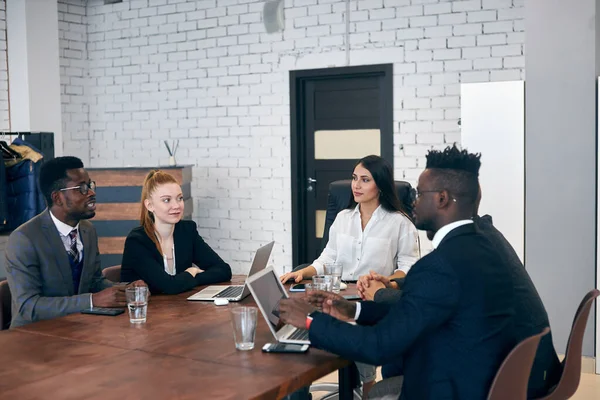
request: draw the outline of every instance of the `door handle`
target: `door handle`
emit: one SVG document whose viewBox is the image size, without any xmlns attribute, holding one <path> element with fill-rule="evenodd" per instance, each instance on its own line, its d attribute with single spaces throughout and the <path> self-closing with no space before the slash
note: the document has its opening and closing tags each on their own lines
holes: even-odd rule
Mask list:
<svg viewBox="0 0 600 400">
<path fill-rule="evenodd" d="M 309 177 L 307 179 L 308 185 L 306 190 L 309 192 L 312 192 L 314 189 L 313 184 L 317 182 L 317 180 L 313 178 Z"/>
<path fill-rule="evenodd" d="M 309 184 L 315 183 L 318 181 L 315 179 L 310 177 L 309 176 L 307 180 Z"/>
</svg>

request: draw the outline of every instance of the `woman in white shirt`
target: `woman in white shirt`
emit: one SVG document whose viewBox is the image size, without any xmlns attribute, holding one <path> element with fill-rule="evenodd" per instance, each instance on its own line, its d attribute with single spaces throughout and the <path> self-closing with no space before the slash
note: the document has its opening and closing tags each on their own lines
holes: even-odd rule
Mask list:
<svg viewBox="0 0 600 400">
<path fill-rule="evenodd" d="M 391 165 L 379 156 L 371 155 L 360 160 L 354 169 L 352 176 L 352 185 L 353 201 L 349 208 L 338 213 L 329 231 L 329 241 L 320 256 L 309 266 L 303 269 L 285 274 L 280 278 L 282 282 L 292 280 L 299 282 L 314 275 L 323 274 L 323 265 L 336 262 L 343 265 L 342 281 L 357 281 L 359 277 L 372 271 L 394 278 L 404 277 L 410 268 L 419 258 L 420 254 L 417 230 L 403 210 L 395 189 Z"/>
<path fill-rule="evenodd" d="M 352 176 L 352 185 L 353 201 L 349 208 L 338 213 L 330 229 L 328 243 L 319 257 L 309 266 L 300 270 L 285 274 L 280 278 L 283 283 L 292 280 L 298 282 L 324 272 L 324 265 L 335 262 L 343 264 L 342 281 L 357 281 L 361 275 L 367 275 L 371 271 L 394 278 L 403 278 L 420 256 L 419 243 L 417 229 L 404 212 L 396 192 L 391 165 L 380 156 L 371 155 L 360 160 L 355 167 Z M 376 367 L 356 362 L 363 385 L 363 399 L 367 399 L 369 390 L 375 383 Z"/>
</svg>

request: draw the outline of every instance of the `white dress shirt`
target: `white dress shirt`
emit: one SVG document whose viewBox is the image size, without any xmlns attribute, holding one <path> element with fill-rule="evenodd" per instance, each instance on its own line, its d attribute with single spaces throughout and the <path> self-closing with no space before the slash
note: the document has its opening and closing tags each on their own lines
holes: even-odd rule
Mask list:
<svg viewBox="0 0 600 400">
<path fill-rule="evenodd" d="M 164 268 L 166 273 L 172 276 L 176 275 L 175 253 L 175 249 L 173 244 L 172 253 L 172 259 L 173 263 L 172 264 L 172 268 L 169 267 L 168 260 L 167 256 L 164 253 L 163 256 Z"/>
<path fill-rule="evenodd" d="M 446 225 L 439 229 L 434 236 L 432 243 L 435 250 L 439 245 L 445 236 L 453 230 L 461 226 L 466 225 L 474 222 L 471 220 L 459 220 Z M 358 320 L 361 310 L 361 306 L 360 302 L 356 302 L 355 320 Z"/>
<path fill-rule="evenodd" d="M 83 243 L 81 239 L 81 235 L 79 229 L 79 223 L 74 227 L 69 226 L 71 225 L 66 224 L 59 220 L 50 212 L 51 219 L 52 219 L 60 235 L 61 240 L 67 253 L 71 248 L 71 241 L 69 237 L 70 232 L 74 229 L 77 229 L 77 240 L 76 245 L 78 252 L 78 261 L 81 261 L 83 254 Z"/>
<path fill-rule="evenodd" d="M 407 273 L 411 267 L 419 258 L 420 254 L 417 230 L 413 224 L 406 216 L 399 212 L 388 212 L 380 206 L 374 211 L 363 232 L 361 221 L 360 208 L 358 204 L 353 210 L 342 210 L 337 216 L 330 229 L 328 243 L 319 257 L 312 264 L 319 275 L 324 273 L 324 264 L 337 262 L 343 265 L 342 280 L 356 281 L 360 276 L 368 274 L 372 270 L 382 275 L 390 275 L 399 270 Z"/>
<path fill-rule="evenodd" d="M 81 234 L 79 230 L 79 223 L 74 227 L 69 226 L 56 218 L 50 210 L 50 216 L 58 231 L 66 252 L 70 252 L 71 246 L 69 235 L 73 229 L 77 229 L 77 235 L 76 244 L 78 252 L 78 261 L 81 261 L 83 256 L 83 243 L 81 238 Z M 90 292 L 90 308 L 93 308 L 92 294 Z"/>
<path fill-rule="evenodd" d="M 473 221 L 469 219 L 470 220 L 462 220 L 456 221 L 446 225 L 441 228 L 436 232 L 432 241 L 433 248 L 436 249 L 447 234 L 453 230 L 461 226 L 468 224 L 473 223 Z"/>
</svg>

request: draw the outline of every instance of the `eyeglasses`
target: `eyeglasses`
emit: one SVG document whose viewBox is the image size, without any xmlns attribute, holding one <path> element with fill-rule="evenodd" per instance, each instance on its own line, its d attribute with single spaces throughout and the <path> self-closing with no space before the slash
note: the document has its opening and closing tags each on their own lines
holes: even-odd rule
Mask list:
<svg viewBox="0 0 600 400">
<path fill-rule="evenodd" d="M 83 195 L 87 195 L 90 189 L 94 191 L 96 190 L 96 184 L 93 180 L 88 183 L 83 183 L 82 185 L 71 187 L 59 189 L 59 191 L 63 191 L 70 190 L 78 189 L 81 194 Z"/>
<path fill-rule="evenodd" d="M 425 190 L 421 191 L 417 190 L 415 192 L 415 200 L 417 200 L 422 194 L 427 193 L 431 193 L 440 192 L 444 190 L 445 189 L 441 189 L 439 190 Z M 451 197 L 453 202 L 457 202 L 456 198 L 453 196 Z"/>
<path fill-rule="evenodd" d="M 415 199 L 418 199 L 422 194 L 426 193 L 441 192 L 441 190 L 425 190 L 421 191 L 417 190 L 415 192 Z"/>
</svg>

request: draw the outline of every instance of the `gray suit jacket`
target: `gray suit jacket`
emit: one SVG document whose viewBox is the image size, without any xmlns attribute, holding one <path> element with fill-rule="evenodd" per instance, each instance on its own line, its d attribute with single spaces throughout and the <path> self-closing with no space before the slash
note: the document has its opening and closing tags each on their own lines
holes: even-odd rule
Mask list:
<svg viewBox="0 0 600 400">
<path fill-rule="evenodd" d="M 80 221 L 79 228 L 84 247 L 84 263 L 78 293 L 74 292 L 71 270 L 67 254 L 57 229 L 52 220 L 48 208 L 46 210 L 18 228 L 10 234 L 5 253 L 7 277 L 12 297 L 12 315 L 11 328 L 42 320 L 50 319 L 81 311 L 90 307 L 90 293 L 94 293 L 109 287 L 113 284 L 102 276 L 101 270 L 97 234 L 90 221 L 84 220 Z"/>
</svg>

